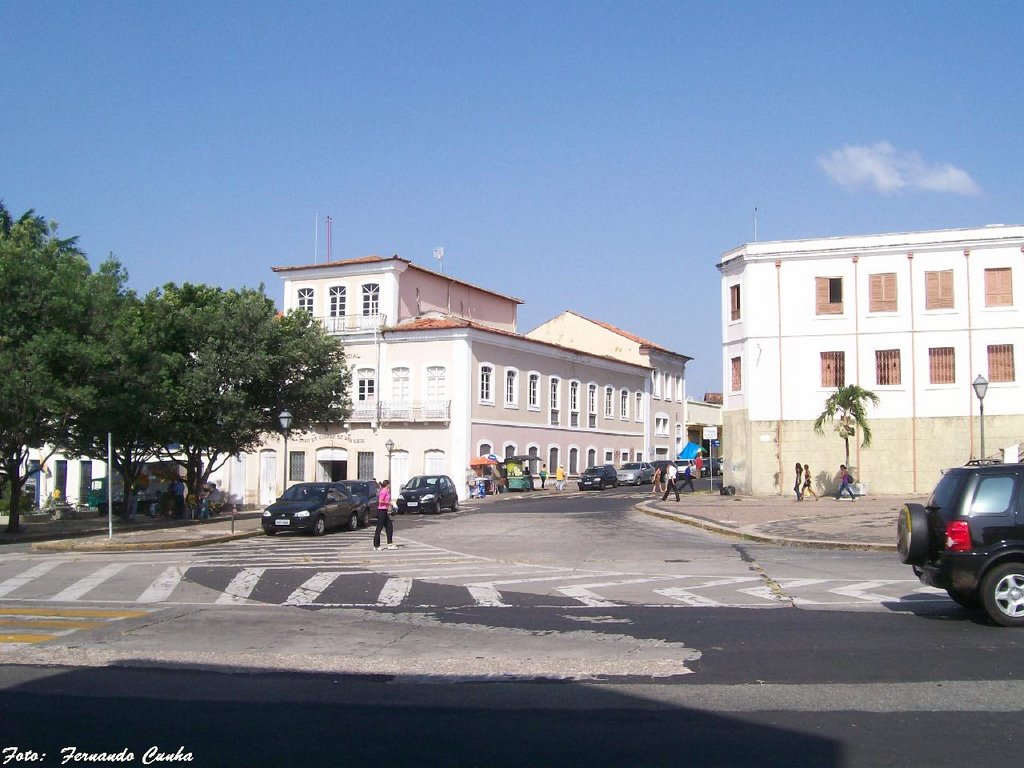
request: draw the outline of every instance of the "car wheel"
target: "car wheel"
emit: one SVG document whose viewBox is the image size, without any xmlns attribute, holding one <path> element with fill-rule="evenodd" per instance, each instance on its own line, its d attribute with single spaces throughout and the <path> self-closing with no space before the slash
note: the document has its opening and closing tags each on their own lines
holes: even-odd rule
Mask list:
<svg viewBox="0 0 1024 768">
<path fill-rule="evenodd" d="M 981 607 L 981 600 L 977 591 L 964 591 L 950 588 L 946 590 L 950 598 L 959 605 L 968 609 L 976 609 Z"/>
<path fill-rule="evenodd" d="M 353 531 L 357 530 L 359 527 L 359 515 L 357 511 L 353 511 L 350 516 L 347 525 L 348 530 Z"/>
<path fill-rule="evenodd" d="M 901 509 L 897 525 L 897 549 L 901 562 L 912 565 L 919 565 L 925 562 L 928 554 L 929 538 L 927 512 L 923 505 L 914 503 L 905 503 Z"/>
<path fill-rule="evenodd" d="M 995 567 L 983 578 L 981 589 L 982 601 L 986 612 L 991 619 L 1002 626 L 1009 627 L 1024 627 L 1024 563 L 1007 563 Z"/>
<path fill-rule="evenodd" d="M 453 502 L 451 507 L 451 511 L 456 513 L 459 509 L 459 501 L 458 497 L 456 497 Z"/>
<path fill-rule="evenodd" d="M 318 515 L 315 520 L 312 532 L 312 536 L 322 536 L 326 531 L 326 521 L 323 515 Z"/>
<path fill-rule="evenodd" d="M 268 536 L 272 536 L 276 534 L 276 530 L 272 528 L 265 528 L 264 530 L 264 534 Z"/>
</svg>

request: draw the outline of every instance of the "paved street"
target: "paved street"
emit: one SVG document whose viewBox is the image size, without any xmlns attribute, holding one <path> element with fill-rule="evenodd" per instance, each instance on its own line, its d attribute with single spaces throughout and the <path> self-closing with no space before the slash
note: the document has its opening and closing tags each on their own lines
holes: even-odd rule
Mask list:
<svg viewBox="0 0 1024 768">
<path fill-rule="evenodd" d="M 891 552 L 833 546 L 866 519 L 887 517 L 892 501 L 863 505 L 856 525 L 845 521 L 855 506 L 823 501 L 812 508 L 702 496 L 651 504 L 648 489 L 618 489 L 597 493 L 531 494 L 467 504 L 456 514 L 398 517 L 395 550 L 374 552 L 369 529 L 322 536 L 247 536 L 185 549 L 82 551 L 51 541 L 44 547 L 8 546 L 0 563 L 0 708 L 29 714 L 68 706 L 121 713 L 97 730 L 78 716 L 61 719 L 60 737 L 26 718 L 16 731 L 22 746 L 57 751 L 69 741 L 109 749 L 152 743 L 195 750 L 197 765 L 324 765 L 370 761 L 378 765 L 673 764 L 686 753 L 695 765 L 887 765 L 915 759 L 920 744 L 949 761 L 967 759 L 978 729 L 1010 733 L 1024 706 L 1021 684 L 1008 675 L 1024 647 L 1024 634 L 994 627 L 917 582 Z M 260 737 L 239 744 L 223 735 L 244 729 L 273 733 L 285 710 L 320 736 L 299 744 Z M 750 536 L 753 528 L 788 524 L 794 532 L 822 531 L 821 547 L 786 546 Z M 1013 743 L 1002 737 L 985 752 L 994 762 L 1013 759 Z M 153 718 L 171 703 L 174 718 Z M 674 519 L 686 507 L 690 525 Z"/>
</svg>

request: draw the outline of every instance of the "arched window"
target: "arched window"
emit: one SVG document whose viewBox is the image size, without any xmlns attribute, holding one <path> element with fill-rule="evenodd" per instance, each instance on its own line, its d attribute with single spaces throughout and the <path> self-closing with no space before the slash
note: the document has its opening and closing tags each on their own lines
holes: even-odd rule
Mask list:
<svg viewBox="0 0 1024 768">
<path fill-rule="evenodd" d="M 314 288 L 301 288 L 297 290 L 298 307 L 303 310 L 312 315 L 314 310 Z"/>
<path fill-rule="evenodd" d="M 479 371 L 479 399 L 481 403 L 493 404 L 493 379 L 494 367 L 489 364 L 481 364 Z"/>
<path fill-rule="evenodd" d="M 380 311 L 379 307 L 380 297 L 380 288 L 379 284 L 371 283 L 362 286 L 362 314 L 365 316 L 377 315 Z"/>
<path fill-rule="evenodd" d="M 343 286 L 331 286 L 329 289 L 329 317 L 344 317 L 346 313 L 346 288 Z"/>
</svg>

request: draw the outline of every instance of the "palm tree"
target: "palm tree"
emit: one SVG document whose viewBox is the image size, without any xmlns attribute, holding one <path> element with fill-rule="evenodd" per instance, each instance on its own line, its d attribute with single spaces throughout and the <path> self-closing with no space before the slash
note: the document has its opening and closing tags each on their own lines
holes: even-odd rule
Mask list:
<svg viewBox="0 0 1024 768">
<path fill-rule="evenodd" d="M 848 385 L 840 388 L 827 399 L 824 410 L 814 423 L 814 431 L 824 436 L 824 421 L 834 422 L 835 430 L 844 441 L 845 445 L 846 465 L 850 465 L 850 451 L 849 440 L 859 429 L 863 437 L 861 445 L 867 448 L 871 442 L 871 432 L 866 413 L 866 403 L 869 402 L 877 407 L 881 399 L 874 393 L 855 385 Z"/>
</svg>

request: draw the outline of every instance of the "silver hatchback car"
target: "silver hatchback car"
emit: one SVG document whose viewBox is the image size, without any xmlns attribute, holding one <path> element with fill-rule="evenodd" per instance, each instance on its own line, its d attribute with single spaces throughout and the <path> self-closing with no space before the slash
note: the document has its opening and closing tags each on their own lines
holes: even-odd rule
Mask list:
<svg viewBox="0 0 1024 768">
<path fill-rule="evenodd" d="M 648 484 L 652 483 L 655 470 L 654 466 L 648 462 L 629 462 L 623 464 L 617 471 L 617 476 L 620 484 L 627 485 L 635 485 Z"/>
</svg>

